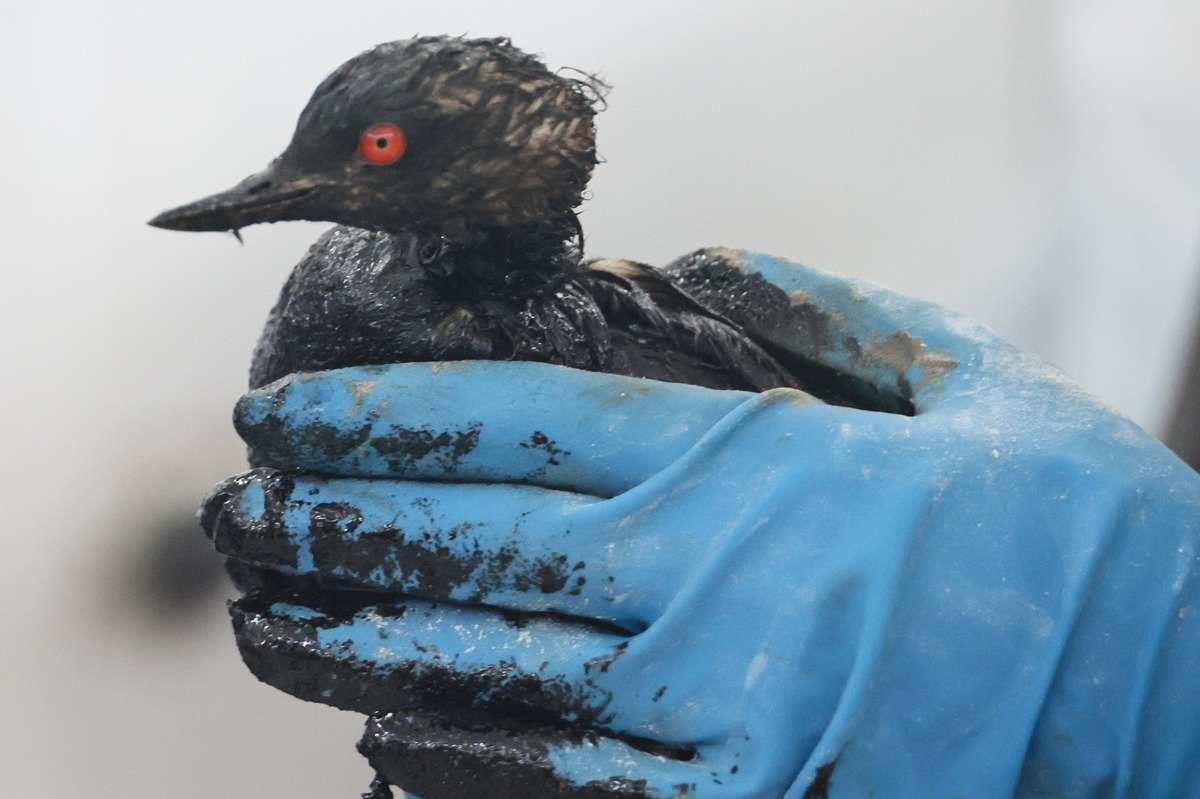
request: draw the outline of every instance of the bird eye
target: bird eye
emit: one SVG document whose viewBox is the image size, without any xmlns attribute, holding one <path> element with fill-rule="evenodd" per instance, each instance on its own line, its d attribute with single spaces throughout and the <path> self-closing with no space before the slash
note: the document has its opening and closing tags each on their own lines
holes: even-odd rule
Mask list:
<svg viewBox="0 0 1200 799">
<path fill-rule="evenodd" d="M 403 156 L 407 147 L 407 138 L 403 130 L 395 125 L 385 123 L 374 125 L 365 130 L 360 138 L 359 151 L 370 162 L 377 165 L 386 165 L 394 163 Z"/>
</svg>

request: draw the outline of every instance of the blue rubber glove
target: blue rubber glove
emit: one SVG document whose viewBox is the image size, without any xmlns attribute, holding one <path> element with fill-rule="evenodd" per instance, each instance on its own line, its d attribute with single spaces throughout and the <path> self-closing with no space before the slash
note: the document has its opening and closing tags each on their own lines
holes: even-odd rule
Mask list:
<svg viewBox="0 0 1200 799">
<path fill-rule="evenodd" d="M 823 405 L 796 391 L 725 392 L 520 363 L 419 364 L 349 369 L 293 377 L 249 394 L 237 406 L 237 424 L 262 467 L 218 487 L 203 518 L 220 551 L 322 592 L 252 594 L 233 609 L 242 654 L 258 676 L 301 697 L 373 714 L 360 748 L 385 778 L 430 799 L 457 797 L 805 797 L 1200 796 L 1200 560 L 1200 477 L 1139 428 L 1100 405 L 1039 361 L 942 308 L 765 257 L 736 256 L 789 294 L 798 314 L 823 319 L 823 336 L 796 337 L 799 355 L 911 398 L 915 416 Z"/>
</svg>

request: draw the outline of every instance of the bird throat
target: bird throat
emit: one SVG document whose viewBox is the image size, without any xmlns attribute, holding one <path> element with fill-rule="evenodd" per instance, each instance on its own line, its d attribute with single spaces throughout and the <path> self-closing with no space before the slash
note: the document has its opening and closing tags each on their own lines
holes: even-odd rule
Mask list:
<svg viewBox="0 0 1200 799">
<path fill-rule="evenodd" d="M 578 226 L 572 213 L 555 220 L 505 228 L 478 228 L 451 235 L 436 232 L 414 233 L 406 257 L 409 266 L 423 270 L 440 292 L 451 298 L 470 299 L 490 298 L 497 299 L 526 297 L 557 285 L 575 274 L 581 261 Z"/>
</svg>

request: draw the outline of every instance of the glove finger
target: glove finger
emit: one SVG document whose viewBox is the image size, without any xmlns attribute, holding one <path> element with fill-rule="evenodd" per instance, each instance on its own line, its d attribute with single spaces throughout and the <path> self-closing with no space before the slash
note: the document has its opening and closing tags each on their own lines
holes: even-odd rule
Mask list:
<svg viewBox="0 0 1200 799">
<path fill-rule="evenodd" d="M 647 628 L 673 594 L 684 571 L 677 566 L 652 579 L 648 576 L 665 555 L 654 530 L 626 531 L 601 499 L 554 490 L 510 484 L 446 484 L 292 476 L 261 468 L 230 479 L 215 489 L 200 516 L 218 551 L 235 560 L 311 579 L 315 585 L 492 605 L 523 611 L 552 611 L 607 620 L 634 631 Z"/>
<path fill-rule="evenodd" d="M 413 599 L 390 605 L 356 605 L 354 597 L 283 595 L 255 592 L 230 605 L 237 644 L 245 662 L 258 679 L 299 698 L 362 713 L 396 710 L 485 710 L 535 723 L 635 738 L 646 733 L 615 712 L 611 687 L 619 681 L 614 665 L 626 654 L 630 639 L 616 631 L 560 618 L 504 614 L 484 608 L 434 604 Z M 621 707 L 650 706 L 654 688 L 639 689 L 635 675 L 620 674 Z"/>
<path fill-rule="evenodd" d="M 609 497 L 636 485 L 680 456 L 729 411 L 756 395 L 594 373 L 537 363 L 502 362 L 402 363 L 384 367 L 354 367 L 289 377 L 245 395 L 237 405 L 234 424 L 255 453 L 255 463 L 283 469 L 346 476 L 527 483 Z"/>
<path fill-rule="evenodd" d="M 982 383 L 999 386 L 1016 377 L 1027 383 L 1031 374 L 1044 375 L 1048 369 L 1033 356 L 1014 349 L 982 325 L 928 301 L 911 298 L 865 282 L 825 272 L 765 254 L 725 249 L 708 249 L 681 258 L 665 268 L 675 281 L 700 301 L 734 320 L 792 369 L 824 399 L 872 409 L 904 413 L 929 411 L 942 400 L 976 391 Z"/>
<path fill-rule="evenodd" d="M 720 788 L 733 775 L 717 774 L 699 763 L 648 753 L 606 736 L 584 736 L 564 729 L 492 717 L 460 717 L 437 713 L 390 712 L 371 716 L 358 748 L 378 774 L 391 783 L 426 799 L 473 799 L 484 796 L 494 799 L 663 799 L 670 797 L 730 797 L 743 795 Z"/>
</svg>

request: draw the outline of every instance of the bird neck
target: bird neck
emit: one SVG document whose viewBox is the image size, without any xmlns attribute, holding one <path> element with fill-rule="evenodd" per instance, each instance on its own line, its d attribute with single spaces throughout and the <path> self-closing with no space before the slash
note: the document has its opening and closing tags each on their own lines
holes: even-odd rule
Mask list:
<svg viewBox="0 0 1200 799">
<path fill-rule="evenodd" d="M 560 283 L 575 273 L 581 260 L 579 226 L 572 212 L 555 220 L 502 228 L 473 228 L 451 235 L 435 233 L 415 234 L 408 260 L 424 270 L 436 284 L 449 295 L 459 297 L 523 297 Z"/>
</svg>

